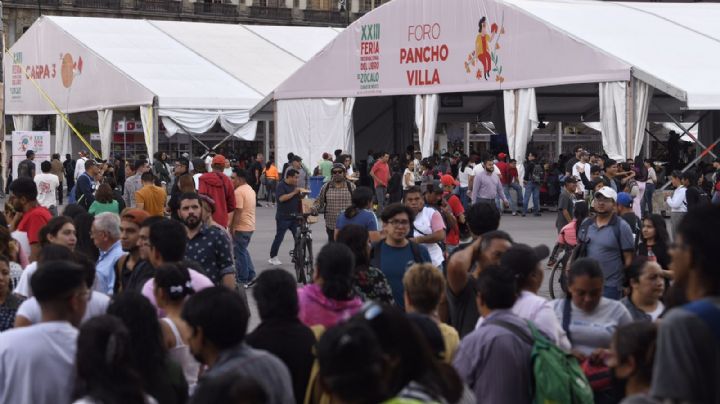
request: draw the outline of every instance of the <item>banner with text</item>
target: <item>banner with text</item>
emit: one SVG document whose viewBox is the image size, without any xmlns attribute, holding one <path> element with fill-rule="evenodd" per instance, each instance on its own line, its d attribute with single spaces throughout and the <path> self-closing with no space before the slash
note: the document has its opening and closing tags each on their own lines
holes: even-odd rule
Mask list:
<svg viewBox="0 0 720 404">
<path fill-rule="evenodd" d="M 488 91 L 590 82 L 628 80 L 630 76 L 630 66 L 600 51 L 569 37 L 552 26 L 505 2 L 492 0 L 394 0 L 363 16 L 344 31 L 320 53 L 282 84 L 275 92 L 276 99 L 293 98 L 337 97 Z"/>
<path fill-rule="evenodd" d="M 12 173 L 13 179 L 17 179 L 17 169 L 20 162 L 26 159 L 26 152 L 32 150 L 35 154 L 34 164 L 35 163 L 36 174 L 40 174 L 40 165 L 42 161 L 50 160 L 51 155 L 50 132 L 46 131 L 12 131 Z"/>
</svg>

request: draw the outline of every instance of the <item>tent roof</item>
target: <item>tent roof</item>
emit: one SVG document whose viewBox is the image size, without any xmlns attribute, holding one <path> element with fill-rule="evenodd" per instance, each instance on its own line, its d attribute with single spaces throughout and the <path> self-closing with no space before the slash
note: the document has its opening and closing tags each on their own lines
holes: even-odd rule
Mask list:
<svg viewBox="0 0 720 404">
<path fill-rule="evenodd" d="M 60 74 L 41 77 L 35 81 L 64 112 L 77 112 L 108 108 L 124 108 L 152 104 L 155 96 L 160 109 L 188 109 L 248 111 L 258 107 L 272 92 L 275 87 L 339 33 L 334 28 L 270 26 L 252 26 L 183 22 L 74 17 L 42 16 L 9 52 L 22 54 L 20 61 L 24 70 L 37 65 L 61 70 L 63 54 L 71 54 L 74 67 L 71 71 L 74 79 L 69 87 L 63 85 Z M 5 58 L 7 112 L 13 114 L 55 114 L 53 110 L 22 74 L 12 75 L 12 59 Z M 17 80 L 15 94 L 13 98 L 13 80 Z M 79 56 L 84 62 L 78 65 Z"/>
<path fill-rule="evenodd" d="M 712 3 L 683 4 L 608 2 L 580 0 L 460 0 L 453 2 L 438 0 L 394 0 L 372 11 L 353 23 L 321 52 L 278 87 L 274 95 L 279 99 L 314 97 L 338 97 L 486 91 L 622 80 L 628 80 L 631 75 L 682 101 L 690 109 L 720 109 L 720 24 L 720 4 Z M 446 59 L 407 60 L 408 51 L 445 45 L 449 51 Z M 486 49 L 478 29 L 481 17 L 486 17 Z M 327 71 L 320 80 L 313 80 L 312 72 Z M 430 79 L 418 82 L 414 71 L 418 71 L 424 80 L 426 70 Z M 365 65 L 369 60 L 378 61 L 380 66 Z M 484 64 L 490 65 L 489 76 L 484 75 Z M 477 55 L 487 49 L 487 61 Z M 435 69 L 439 74 L 437 81 L 431 79 Z"/>
</svg>

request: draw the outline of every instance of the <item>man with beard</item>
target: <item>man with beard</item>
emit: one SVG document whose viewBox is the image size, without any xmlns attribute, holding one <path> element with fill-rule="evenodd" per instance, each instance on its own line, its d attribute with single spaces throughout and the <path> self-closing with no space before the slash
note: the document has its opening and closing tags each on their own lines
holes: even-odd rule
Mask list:
<svg viewBox="0 0 720 404">
<path fill-rule="evenodd" d="M 213 286 L 213 282 L 208 277 L 194 269 L 195 264 L 183 261 L 188 241 L 187 238 L 172 236 L 184 232 L 184 227 L 179 221 L 156 217 L 150 217 L 144 223 L 140 230 L 139 242 L 140 248 L 140 255 L 142 259 L 147 259 L 153 268 L 161 268 L 164 264 L 175 263 L 185 266 L 188 270 L 192 289 L 197 292 Z M 153 278 L 146 281 L 142 288 L 142 294 L 157 308 L 157 301 L 154 293 L 155 287 L 153 269 Z M 158 308 L 158 316 L 163 318 L 164 312 Z"/>
<path fill-rule="evenodd" d="M 139 243 L 140 230 L 146 220 L 150 217 L 148 213 L 142 210 L 134 208 L 129 208 L 124 211 L 121 216 L 120 229 L 120 239 L 122 250 L 128 253 L 121 256 L 115 266 L 116 278 L 115 288 L 115 293 L 122 291 L 135 291 L 139 292 L 146 281 L 154 276 L 154 272 L 152 267 L 146 259 L 141 259 Z"/>
<path fill-rule="evenodd" d="M 484 171 L 473 177 L 473 184 L 471 194 L 471 200 L 473 204 L 477 202 L 495 204 L 496 197 L 502 200 L 505 207 L 509 207 L 509 203 L 503 190 L 502 185 L 498 176 L 494 174 L 495 165 L 491 155 L 486 155 L 483 160 L 483 165 Z"/>
<path fill-rule="evenodd" d="M 185 226 L 187 237 L 187 247 L 184 259 L 196 262 L 212 281 L 216 285 L 223 285 L 234 290 L 236 286 L 236 279 L 231 247 L 228 237 L 222 230 L 214 226 L 208 226 L 202 222 L 201 215 L 202 211 L 199 196 L 193 193 L 185 193 L 180 196 L 180 208 L 178 212 L 180 219 Z M 168 234 L 164 237 L 174 237 L 174 234 Z"/>
</svg>

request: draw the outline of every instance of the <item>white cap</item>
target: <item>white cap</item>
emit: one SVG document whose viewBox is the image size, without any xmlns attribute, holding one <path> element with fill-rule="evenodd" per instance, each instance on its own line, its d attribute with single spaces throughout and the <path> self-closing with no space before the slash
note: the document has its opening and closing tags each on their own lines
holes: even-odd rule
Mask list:
<svg viewBox="0 0 720 404">
<path fill-rule="evenodd" d="M 610 187 L 606 186 L 604 186 L 594 194 L 596 198 L 598 194 L 603 196 L 606 198 L 612 199 L 613 201 L 617 201 L 617 192 Z"/>
</svg>

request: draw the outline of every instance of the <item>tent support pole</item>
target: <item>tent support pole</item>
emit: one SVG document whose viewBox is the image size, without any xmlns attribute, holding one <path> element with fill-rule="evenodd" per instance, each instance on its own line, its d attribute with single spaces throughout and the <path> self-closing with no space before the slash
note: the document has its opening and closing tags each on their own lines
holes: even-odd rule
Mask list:
<svg viewBox="0 0 720 404">
<path fill-rule="evenodd" d="M 465 136 L 464 153 L 469 156 L 470 152 L 470 123 L 466 121 L 465 130 Z"/>
<path fill-rule="evenodd" d="M 264 155 L 267 162 L 270 158 L 269 153 L 270 155 L 270 135 L 269 126 L 270 122 L 271 121 L 268 120 L 264 121 Z"/>
<path fill-rule="evenodd" d="M 173 121 L 182 131 L 182 132 L 186 134 L 206 148 L 207 151 L 201 156 L 204 157 L 208 154 L 211 149 L 211 148 L 207 146 L 204 142 L 201 141 L 188 130 L 183 126 L 179 123 L 175 121 Z"/>
<path fill-rule="evenodd" d="M 213 149 L 215 149 L 217 148 L 233 136 L 234 135 L 230 134 L 224 138 L 218 143 L 214 146 L 213 145 Z"/>
<path fill-rule="evenodd" d="M 670 114 L 663 110 L 660 106 L 653 102 L 656 108 L 657 108 L 674 122 L 678 128 L 684 132 L 688 136 L 698 145 L 708 151 L 708 148 L 695 137 L 689 131 L 697 125 L 707 116 L 710 111 L 705 111 L 696 122 L 693 123 L 690 128 L 686 129 Z M 717 156 L 714 152 L 710 151 L 710 155 L 714 158 L 717 158 Z"/>
<path fill-rule="evenodd" d="M 563 124 L 562 122 L 558 122 L 557 127 L 557 154 L 556 158 L 560 158 L 559 157 L 562 153 L 562 140 Z"/>
<path fill-rule="evenodd" d="M 701 160 L 708 154 L 713 154 L 712 150 L 720 142 L 720 138 L 717 138 L 711 145 L 707 147 L 692 161 L 685 166 L 680 172 L 685 172 Z M 665 190 L 672 182 L 668 181 L 659 190 Z"/>
</svg>

